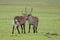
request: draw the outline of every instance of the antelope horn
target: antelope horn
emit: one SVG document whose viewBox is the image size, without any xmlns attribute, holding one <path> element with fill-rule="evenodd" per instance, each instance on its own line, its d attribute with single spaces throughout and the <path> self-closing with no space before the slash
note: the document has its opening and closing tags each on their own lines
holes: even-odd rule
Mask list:
<svg viewBox="0 0 60 40">
<path fill-rule="evenodd" d="M 25 11 L 27 14 L 27 8 L 25 6 Z"/>
<path fill-rule="evenodd" d="M 31 12 L 29 13 L 32 13 L 33 9 L 34 8 L 31 8 Z"/>
<path fill-rule="evenodd" d="M 34 8 L 31 8 L 30 15 L 33 15 L 31 14 L 33 10 L 33 9 Z"/>
</svg>

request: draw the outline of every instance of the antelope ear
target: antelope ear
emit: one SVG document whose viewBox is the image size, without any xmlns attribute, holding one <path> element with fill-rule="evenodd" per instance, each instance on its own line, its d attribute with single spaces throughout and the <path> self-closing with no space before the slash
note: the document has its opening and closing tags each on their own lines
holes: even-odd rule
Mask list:
<svg viewBox="0 0 60 40">
<path fill-rule="evenodd" d="M 25 13 L 22 13 L 22 15 L 25 15 Z"/>
<path fill-rule="evenodd" d="M 29 15 L 27 13 L 23 13 L 24 17 L 25 16 Z"/>
<path fill-rule="evenodd" d="M 27 13 L 23 12 L 22 11 L 22 15 L 25 15 Z"/>
<path fill-rule="evenodd" d="M 28 14 L 28 16 L 32 16 L 32 14 Z"/>
</svg>

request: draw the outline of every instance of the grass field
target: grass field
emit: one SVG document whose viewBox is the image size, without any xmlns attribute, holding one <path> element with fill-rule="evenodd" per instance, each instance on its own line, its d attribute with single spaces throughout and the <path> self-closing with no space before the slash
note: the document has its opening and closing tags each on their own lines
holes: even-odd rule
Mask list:
<svg viewBox="0 0 60 40">
<path fill-rule="evenodd" d="M 29 1 L 31 0 L 28 0 L 28 2 L 33 2 L 29 5 L 23 5 L 24 4 L 24 0 L 23 0 L 19 2 L 19 0 L 17 1 L 18 0 L 13 1 L 15 0 L 11 1 L 13 0 L 10 1 L 6 0 L 7 1 L 0 0 L 0 40 L 60 40 L 60 0 L 47 0 L 43 1 L 45 0 L 39 0 L 41 1 L 37 0 L 37 2 L 35 5 L 36 0 L 35 1 L 33 0 Z M 24 12 L 24 8 L 27 6 L 28 13 L 29 11 L 30 13 L 30 8 L 34 8 L 33 9 L 32 15 L 35 16 L 37 16 L 39 19 L 38 29 L 38 33 L 36 33 L 34 34 L 32 30 L 32 27 L 31 29 L 31 33 L 28 33 L 28 23 L 26 20 L 26 34 L 23 34 L 21 33 L 19 35 L 17 31 L 15 27 L 15 32 L 13 36 L 11 32 L 12 32 L 12 21 L 15 15 L 16 17 L 16 15 L 21 16 L 22 15 L 21 11 L 23 10 Z M 45 34 L 49 32 L 50 33 L 55 33 L 59 35 L 47 35 Z M 23 3 L 21 6 L 20 2 Z M 20 30 L 21 31 L 21 28 L 19 28 Z M 39 2 L 41 3 L 38 3 Z M 2 4 L 3 4 L 3 5 L 2 6 Z M 5 6 L 5 4 L 6 4 L 6 5 Z M 31 6 L 31 4 L 32 4 L 32 5 Z M 37 6 L 37 4 L 38 4 L 38 5 Z"/>
<path fill-rule="evenodd" d="M 33 8 L 33 10 L 32 15 L 37 16 L 39 19 L 38 32 L 39 33 L 35 34 L 32 32 L 32 27 L 31 29 L 31 33 L 28 33 L 28 22 L 26 22 L 26 34 L 21 34 L 23 33 L 19 34 L 18 34 L 16 29 L 15 28 L 15 33 L 12 37 L 11 30 L 12 32 L 12 21 L 14 17 L 14 16 L 19 15 L 19 16 L 22 15 L 21 11 L 23 10 L 24 12 L 24 6 L 22 6 L 16 5 L 18 6 L 12 5 L 0 5 L 0 40 L 60 40 L 60 36 L 54 36 L 50 35 L 46 36 L 44 35 L 49 32 L 52 33 L 56 33 L 60 34 L 60 30 L 59 32 L 60 28 L 60 8 L 56 7 L 36 7 L 32 6 Z M 30 11 L 31 6 L 28 6 L 28 11 Z M 21 31 L 21 30 L 20 29 L 20 31 Z M 51 38 L 48 38 L 49 37 Z"/>
</svg>

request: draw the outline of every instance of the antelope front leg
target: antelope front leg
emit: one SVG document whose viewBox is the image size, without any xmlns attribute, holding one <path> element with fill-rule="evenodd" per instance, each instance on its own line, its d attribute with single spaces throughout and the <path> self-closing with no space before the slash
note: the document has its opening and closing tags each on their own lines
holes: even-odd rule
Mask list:
<svg viewBox="0 0 60 40">
<path fill-rule="evenodd" d="M 37 22 L 36 29 L 36 33 L 39 33 L 37 32 L 38 24 Z"/>
<path fill-rule="evenodd" d="M 35 33 L 35 26 L 33 26 L 33 33 Z"/>
<path fill-rule="evenodd" d="M 25 33 L 26 33 L 25 30 L 25 24 L 23 24 L 24 32 Z"/>
<path fill-rule="evenodd" d="M 30 23 L 29 25 L 29 29 L 28 33 L 30 33 L 31 25 Z"/>
<path fill-rule="evenodd" d="M 36 34 L 37 32 L 37 26 L 36 28 Z"/>
</svg>

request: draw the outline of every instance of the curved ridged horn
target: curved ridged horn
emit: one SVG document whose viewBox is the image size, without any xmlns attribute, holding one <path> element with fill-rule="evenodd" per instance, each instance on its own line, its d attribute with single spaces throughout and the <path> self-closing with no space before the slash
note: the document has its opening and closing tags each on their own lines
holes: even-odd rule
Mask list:
<svg viewBox="0 0 60 40">
<path fill-rule="evenodd" d="M 32 7 L 30 13 L 32 13 L 33 9 Z"/>
</svg>

